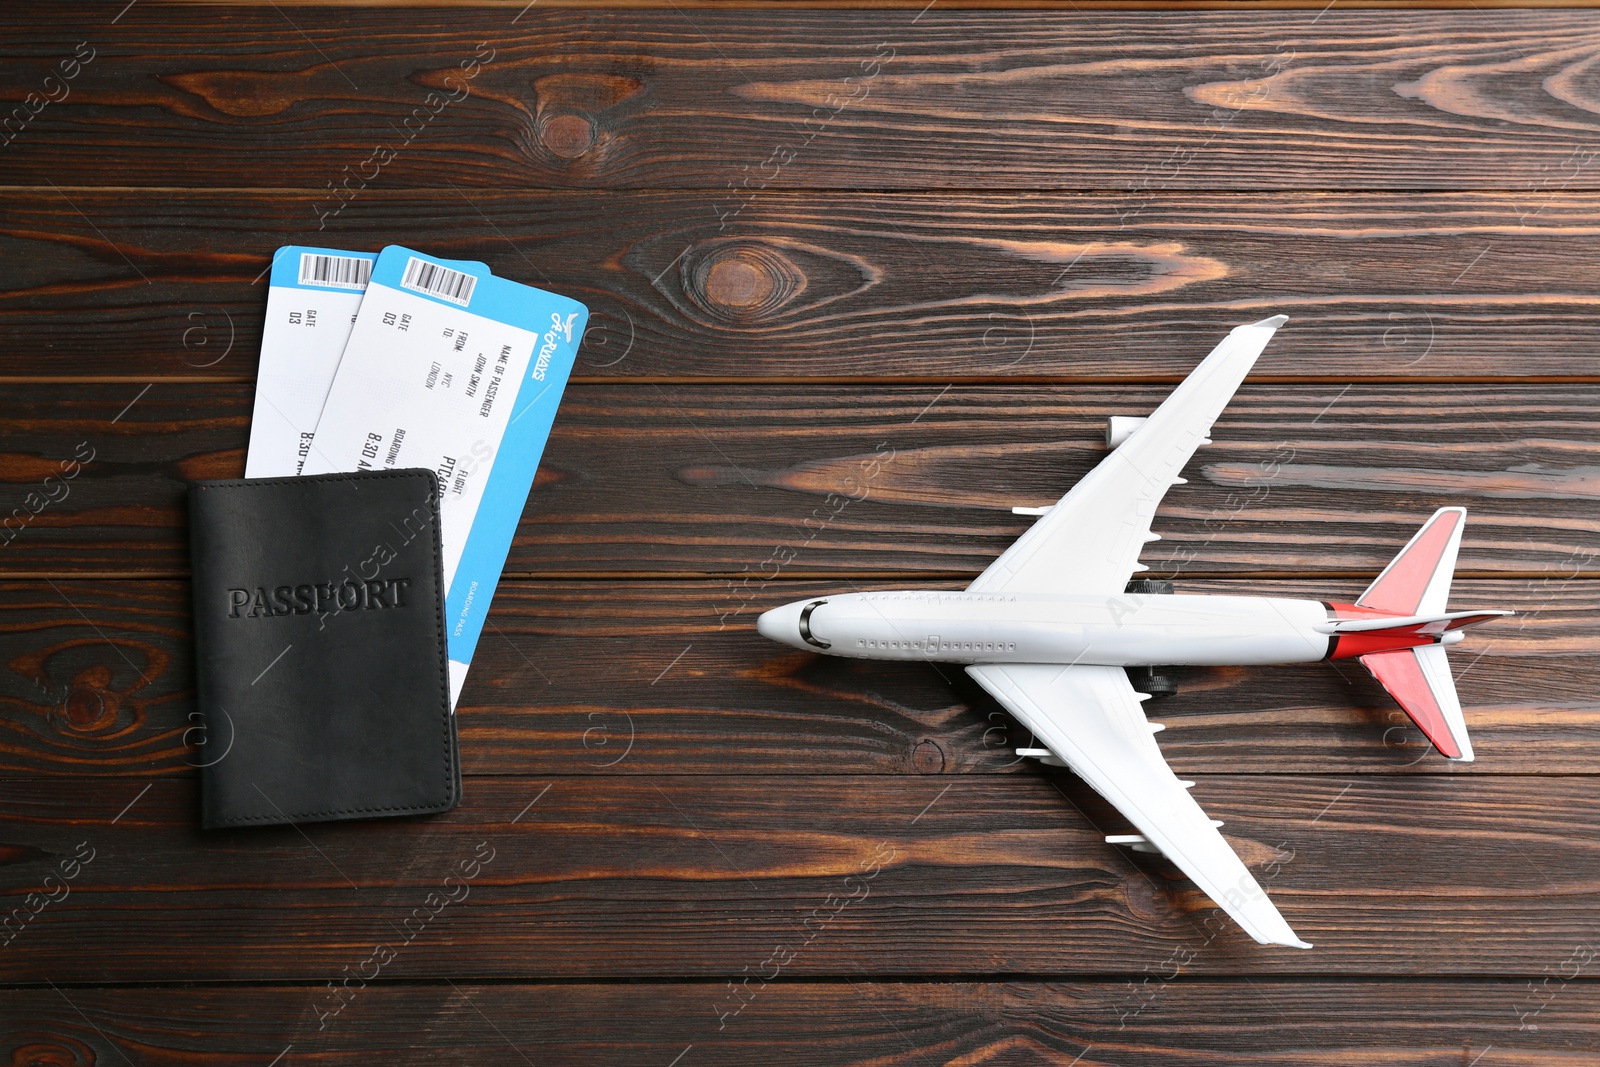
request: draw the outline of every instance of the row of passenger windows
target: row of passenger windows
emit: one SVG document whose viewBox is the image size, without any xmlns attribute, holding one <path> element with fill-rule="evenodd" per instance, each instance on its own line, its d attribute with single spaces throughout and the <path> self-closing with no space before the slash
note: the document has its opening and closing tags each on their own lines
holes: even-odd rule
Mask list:
<svg viewBox="0 0 1600 1067">
<path fill-rule="evenodd" d="M 1016 650 L 1016 644 L 1012 642 L 939 642 L 936 651 L 944 651 L 1007 652 Z M 858 639 L 858 647 L 876 649 L 900 649 L 921 651 L 928 647 L 928 642 L 914 641 L 881 641 Z"/>
</svg>

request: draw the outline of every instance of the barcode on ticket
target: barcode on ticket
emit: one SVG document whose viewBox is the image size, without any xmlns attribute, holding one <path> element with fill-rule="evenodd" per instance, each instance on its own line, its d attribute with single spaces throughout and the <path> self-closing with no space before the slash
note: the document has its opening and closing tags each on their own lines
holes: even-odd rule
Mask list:
<svg viewBox="0 0 1600 1067">
<path fill-rule="evenodd" d="M 368 258 L 339 256 L 302 252 L 299 269 L 299 283 L 303 285 L 315 285 L 354 290 L 365 290 L 369 283 L 373 262 Z"/>
<path fill-rule="evenodd" d="M 401 282 L 403 288 L 437 297 L 464 307 L 468 306 L 477 280 L 473 275 L 443 267 L 416 257 L 410 257 Z"/>
</svg>

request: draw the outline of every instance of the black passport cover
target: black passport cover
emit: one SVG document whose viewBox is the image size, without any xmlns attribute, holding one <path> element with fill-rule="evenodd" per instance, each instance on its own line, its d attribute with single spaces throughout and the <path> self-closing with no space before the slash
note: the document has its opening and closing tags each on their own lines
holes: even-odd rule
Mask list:
<svg viewBox="0 0 1600 1067">
<path fill-rule="evenodd" d="M 202 750 L 202 823 L 207 828 L 407 815 L 447 811 L 457 803 L 461 789 L 455 725 L 449 702 L 437 481 L 433 472 L 421 469 L 191 483 L 189 493 L 198 699 L 207 730 Z"/>
</svg>

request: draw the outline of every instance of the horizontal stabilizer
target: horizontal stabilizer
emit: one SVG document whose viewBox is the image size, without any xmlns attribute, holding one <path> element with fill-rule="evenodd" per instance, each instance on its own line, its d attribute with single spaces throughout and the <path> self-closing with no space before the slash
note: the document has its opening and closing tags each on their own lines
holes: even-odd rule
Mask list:
<svg viewBox="0 0 1600 1067">
<path fill-rule="evenodd" d="M 1469 610 L 1426 615 L 1400 616 L 1380 616 L 1365 618 L 1333 619 L 1314 628 L 1319 632 L 1330 634 L 1376 631 L 1403 630 L 1425 634 L 1440 634 L 1513 614 L 1510 610 Z"/>
<path fill-rule="evenodd" d="M 1444 645 L 1431 645 L 1363 655 L 1360 660 L 1441 753 L 1449 759 L 1466 762 L 1474 758 Z"/>
</svg>

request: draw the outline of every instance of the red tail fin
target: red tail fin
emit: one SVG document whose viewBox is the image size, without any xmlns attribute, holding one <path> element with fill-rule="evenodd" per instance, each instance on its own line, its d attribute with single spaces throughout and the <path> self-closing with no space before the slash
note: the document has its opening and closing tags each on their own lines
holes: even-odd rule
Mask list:
<svg viewBox="0 0 1600 1067">
<path fill-rule="evenodd" d="M 1402 615 L 1432 614 L 1445 611 L 1454 568 L 1465 523 L 1466 511 L 1460 507 L 1441 508 L 1429 519 L 1356 602 L 1359 606 Z"/>
<path fill-rule="evenodd" d="M 1356 602 L 1358 607 L 1380 615 L 1398 616 L 1391 627 L 1373 628 L 1358 623 L 1355 628 L 1367 631 L 1342 634 L 1335 645 L 1367 646 L 1375 651 L 1359 653 L 1361 661 L 1444 756 L 1470 762 L 1473 753 L 1446 654 L 1446 644 L 1462 639 L 1458 628 L 1504 613 L 1448 613 L 1446 607 L 1466 515 L 1465 508 L 1451 507 L 1437 510 Z"/>
</svg>

